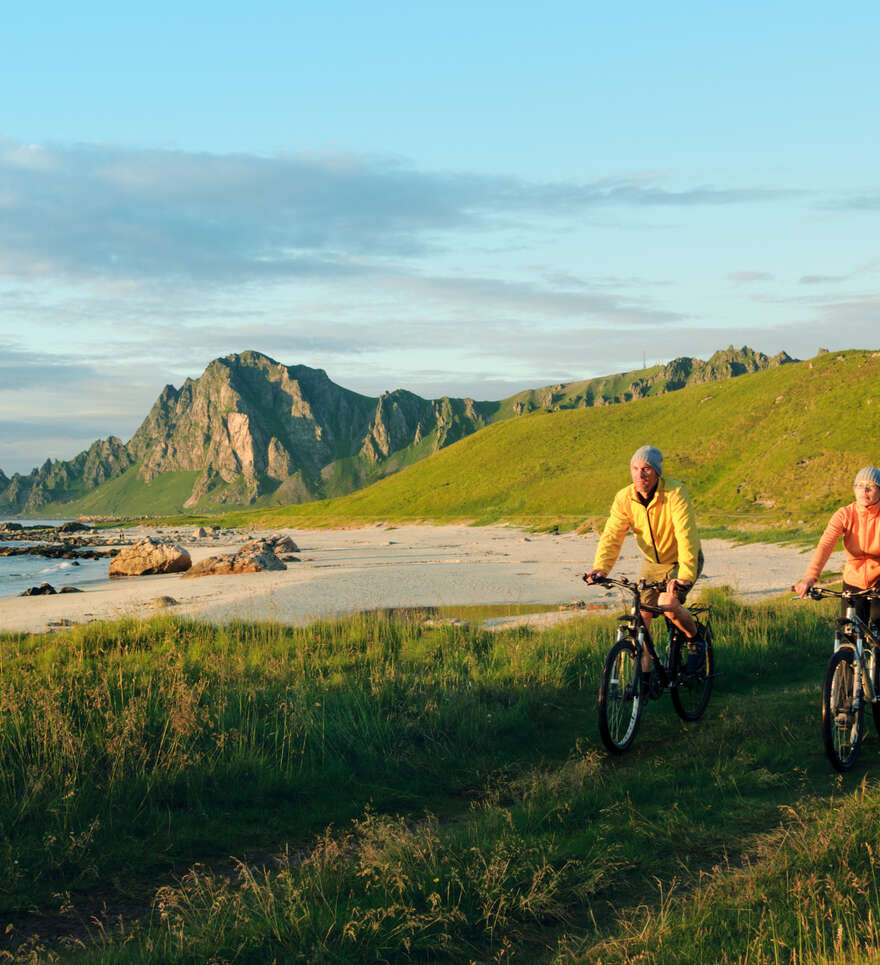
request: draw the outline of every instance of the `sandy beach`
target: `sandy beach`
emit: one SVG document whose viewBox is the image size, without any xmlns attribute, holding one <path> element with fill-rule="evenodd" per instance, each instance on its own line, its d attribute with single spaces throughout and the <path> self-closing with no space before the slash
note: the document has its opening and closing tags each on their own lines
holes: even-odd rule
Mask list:
<svg viewBox="0 0 880 965">
<path fill-rule="evenodd" d="M 565 605 L 575 603 L 618 605 L 619 591 L 586 586 L 579 577 L 591 564 L 597 540 L 595 534 L 534 534 L 510 526 L 373 526 L 350 529 L 273 531 L 290 535 L 299 548 L 298 562 L 289 562 L 286 571 L 186 579 L 176 574 L 115 579 L 85 587 L 84 592 L 50 596 L 0 598 L 0 628 L 7 631 L 39 632 L 91 621 L 148 617 L 162 610 L 222 623 L 237 618 L 303 624 L 317 618 L 381 608 L 481 605 Z M 735 545 L 718 539 L 703 541 L 706 564 L 699 586 L 728 585 L 745 601 L 786 593 L 802 575 L 809 556 L 799 549 L 769 545 Z M 194 563 L 210 555 L 232 551 L 241 541 L 261 534 L 224 534 L 218 539 L 199 539 L 189 530 L 160 530 L 137 526 L 132 536 L 155 535 L 188 548 Z M 613 575 L 637 576 L 640 558 L 634 540 L 629 536 Z M 576 609 L 509 619 L 539 625 L 578 615 Z M 835 553 L 827 567 L 841 569 L 843 553 Z M 164 606 L 155 601 L 168 596 L 176 603 Z"/>
</svg>

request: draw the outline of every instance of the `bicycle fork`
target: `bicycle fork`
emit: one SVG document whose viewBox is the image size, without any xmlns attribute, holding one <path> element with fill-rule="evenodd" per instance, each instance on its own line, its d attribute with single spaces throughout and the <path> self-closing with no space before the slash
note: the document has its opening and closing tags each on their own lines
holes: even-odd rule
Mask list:
<svg viewBox="0 0 880 965">
<path fill-rule="evenodd" d="M 848 605 L 845 619 L 838 621 L 840 625 L 848 625 L 854 642 L 853 665 L 853 712 L 857 714 L 866 698 L 869 703 L 876 703 L 880 697 L 874 690 L 874 661 L 878 658 L 872 649 L 865 647 L 865 638 L 857 620 L 854 606 Z M 836 652 L 843 644 L 840 626 L 835 634 L 834 648 Z"/>
</svg>

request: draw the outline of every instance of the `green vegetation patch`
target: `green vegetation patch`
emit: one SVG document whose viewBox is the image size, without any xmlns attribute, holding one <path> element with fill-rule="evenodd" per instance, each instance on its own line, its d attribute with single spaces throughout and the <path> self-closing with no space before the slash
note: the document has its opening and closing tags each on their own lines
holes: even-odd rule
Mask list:
<svg viewBox="0 0 880 965">
<path fill-rule="evenodd" d="M 134 511 L 141 516 L 157 516 L 179 512 L 181 507 L 192 491 L 198 472 L 172 472 L 160 474 L 148 483 L 140 476 L 140 466 L 132 466 L 121 475 L 113 479 L 74 502 L 50 504 L 43 508 L 43 515 L 78 516 L 100 515 L 129 516 Z"/>
<path fill-rule="evenodd" d="M 540 633 L 519 629 L 497 633 L 374 614 L 297 629 L 271 624 L 206 625 L 168 618 L 88 627 L 51 637 L 0 637 L 0 883 L 0 896 L 7 921 L 33 906 L 59 926 L 86 913 L 96 892 L 111 910 L 121 894 L 141 905 L 140 925 L 127 921 L 125 941 L 90 945 L 81 960 L 157 962 L 235 961 L 560 961 L 625 960 L 631 950 L 666 946 L 675 914 L 670 892 L 694 896 L 706 876 L 737 868 L 798 821 L 821 837 L 828 807 L 861 805 L 825 762 L 818 731 L 819 684 L 830 647 L 831 604 L 800 600 L 741 607 L 725 590 L 710 593 L 720 676 L 705 719 L 682 724 L 666 699 L 650 705 L 631 754 L 612 760 L 601 749 L 595 725 L 597 675 L 616 626 L 612 617 L 586 617 Z M 821 862 L 800 868 L 797 849 L 765 906 L 773 913 L 806 892 Z M 738 960 L 751 939 L 732 938 L 735 916 L 699 944 L 705 961 Z M 873 761 L 869 743 L 850 784 L 855 787 Z M 868 811 L 858 829 L 869 829 L 876 816 Z M 789 925 L 778 925 L 777 936 L 789 942 Z M 650 928 L 628 928 L 647 916 Z M 752 922 L 761 922 L 760 893 Z"/>
<path fill-rule="evenodd" d="M 334 525 L 381 521 L 511 521 L 547 528 L 557 525 L 566 528 L 605 517 L 616 489 L 628 483 L 627 466 L 633 451 L 648 440 L 664 452 L 666 474 L 686 482 L 694 499 L 700 525 L 744 534 L 815 535 L 835 507 L 850 500 L 853 476 L 860 467 L 877 461 L 873 441 L 880 397 L 880 353 L 852 351 L 717 382 L 690 386 L 669 395 L 639 399 L 626 404 L 528 415 L 496 423 L 363 490 L 344 497 L 266 512 L 240 512 L 226 517 L 229 523 L 280 526 Z"/>
</svg>

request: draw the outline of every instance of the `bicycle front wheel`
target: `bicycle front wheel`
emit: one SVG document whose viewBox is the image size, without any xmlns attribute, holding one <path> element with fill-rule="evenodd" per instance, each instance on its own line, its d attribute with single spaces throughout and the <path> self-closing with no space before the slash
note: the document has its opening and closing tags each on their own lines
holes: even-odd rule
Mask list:
<svg viewBox="0 0 880 965">
<path fill-rule="evenodd" d="M 643 706 L 640 684 L 639 656 L 632 640 L 623 640 L 614 644 L 606 658 L 601 677 L 598 702 L 598 720 L 600 736 L 607 749 L 614 754 L 623 753 L 631 746 L 638 728 Z"/>
<path fill-rule="evenodd" d="M 694 673 L 688 673 L 686 669 L 688 660 L 688 642 L 683 633 L 676 633 L 673 645 L 675 652 L 672 666 L 674 683 L 671 689 L 671 699 L 676 712 L 684 721 L 697 721 L 704 713 L 709 701 L 713 687 L 714 657 L 711 628 L 707 623 L 704 628 L 705 650 L 705 657 L 699 670 Z"/>
<path fill-rule="evenodd" d="M 828 663 L 823 686 L 822 703 L 822 730 L 825 749 L 832 766 L 838 771 L 845 772 L 851 769 L 856 761 L 862 741 L 864 705 L 862 700 L 856 709 L 854 702 L 855 670 L 853 648 L 844 645 L 834 653 Z"/>
</svg>

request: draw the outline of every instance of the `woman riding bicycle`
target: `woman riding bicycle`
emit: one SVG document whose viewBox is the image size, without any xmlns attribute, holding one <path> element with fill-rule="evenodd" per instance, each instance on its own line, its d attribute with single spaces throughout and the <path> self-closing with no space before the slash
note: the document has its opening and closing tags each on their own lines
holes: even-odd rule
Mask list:
<svg viewBox="0 0 880 965">
<path fill-rule="evenodd" d="M 846 558 L 843 574 L 843 588 L 849 590 L 876 587 L 880 584 L 880 470 L 872 466 L 866 466 L 857 473 L 854 483 L 855 501 L 840 508 L 833 514 L 820 539 L 804 577 L 793 589 L 803 598 L 817 581 L 835 546 L 842 535 Z M 866 622 L 873 621 L 880 626 L 880 600 L 858 599 L 854 602 L 857 614 Z M 845 616 L 846 602 L 841 600 L 841 616 Z"/>
</svg>

